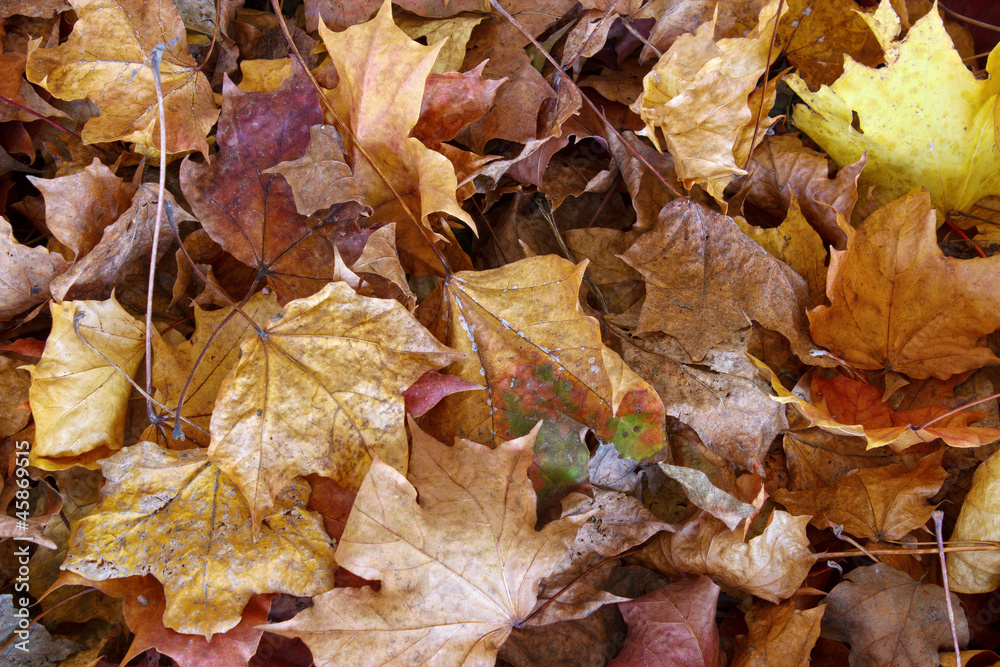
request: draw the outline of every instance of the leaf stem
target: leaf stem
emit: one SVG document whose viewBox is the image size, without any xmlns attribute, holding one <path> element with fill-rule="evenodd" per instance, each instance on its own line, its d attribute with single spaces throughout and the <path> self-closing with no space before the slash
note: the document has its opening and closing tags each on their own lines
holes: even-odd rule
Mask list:
<svg viewBox="0 0 1000 667">
<path fill-rule="evenodd" d="M 944 513 L 940 510 L 936 510 L 931 514 L 935 524 L 935 531 L 942 575 L 942 581 L 945 594 L 946 604 L 950 628 L 951 629 L 956 661 L 956 667 L 962 667 L 961 653 L 960 646 L 953 608 L 951 594 L 949 584 L 948 573 L 943 541 L 942 526 Z"/>
<path fill-rule="evenodd" d="M 953 409 L 934 418 L 915 428 L 915 430 L 921 430 L 936 422 L 951 416 L 966 409 L 985 402 L 995 399 L 1000 398 L 1000 392 L 989 395 L 989 396 L 976 400 Z"/>
</svg>

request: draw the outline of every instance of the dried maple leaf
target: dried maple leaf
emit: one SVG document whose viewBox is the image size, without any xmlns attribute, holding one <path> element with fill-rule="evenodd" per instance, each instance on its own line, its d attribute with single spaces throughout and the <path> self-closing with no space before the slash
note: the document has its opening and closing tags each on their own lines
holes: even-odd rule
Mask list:
<svg viewBox="0 0 1000 667">
<path fill-rule="evenodd" d="M 31 416 L 31 411 L 25 406 L 29 399 L 30 375 L 21 368 L 21 362 L 5 355 L 0 355 L 0 438 L 6 438 L 22 430 L 27 424 Z"/>
<path fill-rule="evenodd" d="M 66 270 L 68 265 L 60 254 L 48 251 L 43 247 L 30 247 L 23 245 L 14 237 L 11 225 L 5 217 L 0 217 L 0 322 L 6 321 L 25 311 L 43 304 L 49 299 L 49 285 L 54 278 Z"/>
<path fill-rule="evenodd" d="M 743 134 L 753 133 L 760 114 L 753 113 L 749 99 L 759 79 L 779 53 L 770 47 L 779 9 L 783 12 L 788 9 L 777 0 L 773 0 L 761 9 L 757 26 L 745 37 L 714 40 L 715 19 L 703 24 L 694 35 L 686 34 L 677 39 L 643 80 L 644 94 L 633 107 L 647 125 L 640 133 L 650 138 L 659 150 L 663 136 L 666 147 L 674 158 L 678 176 L 688 188 L 698 182 L 718 200 L 722 200 L 723 191 L 733 175 L 745 173 L 737 157 L 747 158 L 749 146 L 739 149 Z M 765 132 L 759 131 L 756 141 L 761 141 Z M 772 122 L 764 119 L 764 130 Z"/>
<path fill-rule="evenodd" d="M 977 345 L 980 338 L 1000 328 L 1000 307 L 997 302 L 1000 286 L 1000 258 L 961 260 L 946 258 L 936 244 L 935 217 L 927 190 L 918 189 L 879 208 L 855 230 L 845 227 L 848 238 L 846 251 L 832 251 L 826 293 L 832 305 L 809 310 L 810 329 L 816 341 L 854 367 L 867 370 L 893 370 L 913 378 L 935 377 L 940 379 L 1000 361 L 988 348 Z"/>
<path fill-rule="evenodd" d="M 133 142 L 138 153 L 158 155 L 160 148 L 159 112 L 150 60 L 157 45 L 166 45 L 160 66 L 166 122 L 166 152 L 172 154 L 198 151 L 207 156 L 209 148 L 205 138 L 219 115 L 209 82 L 188 52 L 185 30 L 177 10 L 169 0 L 71 0 L 78 17 L 68 41 L 54 48 L 35 48 L 28 54 L 27 75 L 29 81 L 40 85 L 57 97 L 68 100 L 88 98 L 100 109 L 100 115 L 87 121 L 81 136 L 86 143 L 108 142 L 121 140 Z"/>
<path fill-rule="evenodd" d="M 535 532 L 535 497 L 526 473 L 531 461 L 537 427 L 525 437 L 498 444 L 494 449 L 461 439 L 449 448 L 414 427 L 409 481 L 387 464 L 375 460 L 360 490 L 337 551 L 337 564 L 365 578 L 382 582 L 381 589 L 335 589 L 314 598 L 314 607 L 283 623 L 266 627 L 267 631 L 300 638 L 309 646 L 318 666 L 377 664 L 455 664 L 486 667 L 494 665 L 497 650 L 513 628 L 526 620 L 536 604 L 538 585 L 564 555 L 586 515 L 559 519 Z"/>
<path fill-rule="evenodd" d="M 614 443 L 623 456 L 646 459 L 664 446 L 663 405 L 653 389 L 624 364 L 619 356 L 602 343 L 597 321 L 584 315 L 577 299 L 585 267 L 551 255 L 521 260 L 496 270 L 455 273 L 444 282 L 441 308 L 448 320 L 441 337 L 467 356 L 449 367 L 449 373 L 486 388 L 486 392 L 468 392 L 447 397 L 425 419 L 439 437 L 465 437 L 491 444 L 528 433 L 537 421 L 544 420 L 536 448 L 543 496 L 549 497 L 587 478 L 588 449 L 580 440 L 581 431 L 591 428 L 602 441 Z"/>
<path fill-rule="evenodd" d="M 1000 507 L 997 503 L 1000 493 L 1000 455 L 994 454 L 978 466 L 971 486 L 963 503 L 951 537 L 951 541 L 979 540 L 1000 541 Z M 947 560 L 951 590 L 961 593 L 989 593 L 1000 587 L 1000 552 L 993 551 L 962 553 L 948 553 Z"/>
<path fill-rule="evenodd" d="M 45 203 L 45 225 L 57 240 L 72 251 L 71 258 L 78 259 L 91 251 L 100 241 L 104 229 L 110 225 L 128 208 L 137 189 L 137 184 L 124 181 L 95 157 L 93 162 L 75 174 L 48 179 L 27 176 L 30 182 L 42 193 Z"/>
<path fill-rule="evenodd" d="M 646 277 L 647 295 L 641 312 L 637 334 L 660 331 L 676 338 L 696 363 L 704 358 L 708 351 L 754 321 L 785 336 L 800 359 L 809 359 L 813 346 L 807 332 L 804 310 L 809 298 L 806 282 L 788 266 L 776 259 L 746 235 L 732 219 L 686 197 L 670 203 L 660 211 L 656 226 L 638 239 L 622 258 Z"/>
<path fill-rule="evenodd" d="M 477 120 L 490 110 L 498 87 L 504 83 L 506 79 L 495 80 L 481 78 L 485 60 L 477 67 L 465 73 L 452 72 L 439 74 L 432 73 L 428 75 L 418 121 L 411 131 L 411 136 L 420 140 L 430 148 L 437 149 L 442 142 L 452 140 L 463 127 Z"/>
<path fill-rule="evenodd" d="M 341 120 L 351 129 L 350 138 L 345 137 L 345 148 L 350 157 L 356 180 L 368 203 L 374 209 L 373 222 L 394 221 L 413 233 L 415 222 L 430 229 L 430 214 L 445 213 L 463 221 L 475 230 L 473 220 L 459 205 L 456 198 L 457 184 L 454 167 L 448 159 L 409 135 L 419 119 L 425 83 L 440 46 L 428 47 L 413 41 L 393 23 L 390 3 L 386 1 L 372 21 L 335 33 L 321 24 L 318 30 L 340 78 L 339 85 L 326 93 Z"/>
<path fill-rule="evenodd" d="M 297 210 L 292 188 L 281 174 L 267 171 L 281 163 L 300 158 L 310 144 L 310 127 L 322 121 L 318 95 L 305 74 L 297 64 L 292 75 L 274 92 L 243 93 L 227 79 L 223 85 L 223 106 L 218 135 L 220 151 L 209 166 L 186 159 L 181 168 L 181 185 L 194 213 L 211 237 L 236 258 L 258 271 L 258 278 L 266 277 L 282 302 L 311 295 L 333 278 L 335 248 L 341 232 L 336 224 L 327 224 L 318 218 L 302 216 Z M 351 220 L 355 219 L 360 208 L 356 202 L 337 209 L 335 216 Z"/>
<path fill-rule="evenodd" d="M 669 664 L 681 667 L 716 667 L 719 661 L 719 635 L 715 617 L 720 588 L 708 577 L 703 575 L 697 578 L 679 581 L 632 601 L 619 603 L 619 608 L 629 627 L 628 637 L 620 653 L 609 663 L 607 667 L 638 667 Z"/>
<path fill-rule="evenodd" d="M 43 355 L 37 365 L 26 367 L 33 377 L 29 394 L 35 425 L 35 439 L 30 453 L 32 465 L 51 470 L 80 465 L 96 469 L 98 460 L 122 448 L 129 395 L 132 389 L 129 378 L 134 376 L 144 356 L 145 326 L 125 311 L 113 297 L 106 301 L 85 301 L 51 304 L 52 326 Z"/>
<path fill-rule="evenodd" d="M 906 194 L 916 186 L 926 187 L 939 214 L 966 209 L 986 194 L 1000 194 L 1000 148 L 992 138 L 994 127 L 993 111 L 1000 83 L 996 68 L 1000 59 L 991 58 L 988 65 L 989 78 L 980 81 L 966 66 L 945 29 L 938 11 L 931 11 L 914 23 L 902 40 L 893 41 L 900 29 L 900 21 L 888 0 L 883 0 L 875 15 L 861 14 L 885 51 L 885 66 L 873 69 L 847 58 L 842 76 L 829 87 L 823 86 L 812 94 L 802 79 L 793 74 L 786 81 L 807 104 L 795 106 L 793 122 L 814 140 L 840 165 L 854 163 L 868 150 L 869 163 L 860 177 L 861 190 L 876 185 L 875 198 L 883 203 Z"/>
<path fill-rule="evenodd" d="M 822 604 L 812 609 L 802 610 L 796 609 L 795 602 L 790 600 L 778 605 L 758 602 L 746 613 L 746 621 L 750 634 L 738 636 L 736 640 L 735 655 L 729 667 L 796 667 L 809 664 L 811 652 L 820 634 L 822 618 L 826 607 Z"/>
<path fill-rule="evenodd" d="M 436 341 L 397 301 L 360 297 L 343 282 L 331 283 L 313 296 L 288 303 L 282 315 L 274 317 L 261 334 L 243 340 L 239 361 L 222 386 L 211 420 L 210 458 L 233 480 L 249 501 L 255 530 L 278 492 L 297 475 L 316 473 L 330 478 L 352 491 L 359 487 L 374 455 L 397 469 L 406 470 L 407 452 L 402 392 L 428 370 L 444 367 L 459 355 Z"/>
<path fill-rule="evenodd" d="M 180 633 L 204 635 L 207 640 L 238 625 L 245 605 L 255 593 L 285 592 L 294 595 L 314 595 L 333 586 L 333 550 L 318 515 L 304 509 L 309 485 L 299 479 L 277 499 L 273 510 L 261 518 L 264 524 L 259 541 L 252 540 L 250 509 L 236 487 L 216 466 L 208 462 L 204 450 L 167 451 L 148 441 L 125 449 L 101 464 L 106 481 L 101 502 L 89 515 L 74 523 L 63 568 L 95 581 L 150 574 L 163 584 L 167 598 L 163 625 Z M 155 553 L 148 550 L 151 543 L 159 546 Z"/>
<path fill-rule="evenodd" d="M 814 561 L 805 530 L 810 517 L 795 517 L 781 510 L 774 510 L 767 528 L 759 535 L 744 543 L 742 530 L 730 531 L 722 521 L 702 511 L 674 533 L 662 533 L 646 545 L 637 557 L 647 566 L 674 578 L 682 573 L 690 575 L 706 574 L 722 585 L 742 590 L 772 602 L 778 602 L 793 595 L 807 575 Z"/>
<path fill-rule="evenodd" d="M 153 385 L 158 389 L 158 398 L 171 410 L 175 409 L 183 391 L 187 388 L 180 415 L 207 431 L 220 387 L 239 357 L 239 343 L 250 330 L 251 326 L 247 319 L 229 308 L 208 311 L 196 305 L 194 310 L 195 330 L 191 338 L 176 345 L 170 345 L 157 333 L 153 340 L 154 357 L 153 370 Z M 257 293 L 240 309 L 259 326 L 264 326 L 274 316 L 281 312 L 274 297 Z M 183 434 L 203 446 L 210 445 L 210 438 L 204 433 L 182 422 Z"/>
<path fill-rule="evenodd" d="M 851 666 L 868 667 L 895 665 L 903 667 L 939 664 L 938 649 L 953 646 L 944 589 L 937 585 L 922 584 L 891 566 L 879 563 L 854 569 L 825 598 L 826 610 L 822 623 L 822 633 L 825 638 L 851 643 Z M 969 642 L 969 629 L 963 608 L 958 599 L 951 599 L 959 640 L 963 646 Z"/>
<path fill-rule="evenodd" d="M 854 472 L 840 478 L 835 486 L 794 492 L 778 489 L 773 498 L 794 515 L 813 515 L 812 524 L 824 529 L 830 525 L 842 525 L 846 532 L 856 537 L 876 540 L 901 540 L 909 532 L 927 523 L 935 507 L 925 502 L 937 493 L 948 474 L 941 464 L 944 452 L 943 447 L 937 452 L 925 456 L 914 466 L 900 463 Z"/>
</svg>

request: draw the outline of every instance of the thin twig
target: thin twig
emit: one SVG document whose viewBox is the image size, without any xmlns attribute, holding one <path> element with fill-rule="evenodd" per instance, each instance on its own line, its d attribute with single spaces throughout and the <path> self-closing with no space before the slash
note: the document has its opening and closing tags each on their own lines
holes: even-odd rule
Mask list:
<svg viewBox="0 0 1000 667">
<path fill-rule="evenodd" d="M 623 17 L 622 23 L 628 31 L 642 43 L 656 54 L 657 58 L 662 58 L 662 52 L 637 31 L 631 24 L 627 17 Z"/>
<path fill-rule="evenodd" d="M 994 393 L 984 398 L 976 400 L 948 411 L 934 418 L 915 428 L 915 430 L 921 430 L 936 422 L 951 416 L 968 408 L 1000 397 L 1000 393 Z"/>
<path fill-rule="evenodd" d="M 945 224 L 962 239 L 972 244 L 973 247 L 979 256 L 984 259 L 987 257 L 984 251 L 971 239 L 962 230 L 952 223 L 949 216 L 945 214 L 944 219 Z"/>
<path fill-rule="evenodd" d="M 956 12 L 940 4 L 940 1 L 937 6 L 946 13 L 968 24 L 993 31 L 1000 32 L 1000 27 L 970 18 Z"/>
<path fill-rule="evenodd" d="M 952 603 L 951 594 L 949 586 L 948 573 L 943 541 L 943 533 L 942 525 L 944 513 L 940 510 L 936 510 L 931 514 L 935 524 L 935 531 L 940 560 L 942 579 L 945 594 L 947 611 L 953 640 L 956 660 L 956 667 L 962 667 L 960 644 L 958 634 Z"/>
<path fill-rule="evenodd" d="M 548 224 L 552 233 L 565 257 L 576 265 L 577 261 L 574 255 L 567 245 L 555 221 L 549 208 L 549 202 L 543 195 L 539 194 L 536 197 L 537 206 Z M 597 287 L 589 277 L 584 274 L 583 281 L 591 292 L 597 299 L 599 303 L 603 314 L 607 315 L 610 311 L 609 307 L 603 294 Z"/>
<path fill-rule="evenodd" d="M 774 29 L 772 33 L 767 54 L 763 75 L 763 84 L 761 93 L 761 101 L 754 124 L 754 130 L 750 144 L 747 159 L 743 168 L 744 171 L 748 170 L 753 155 L 762 115 L 766 98 L 768 79 L 767 75 L 770 67 L 772 54 L 784 5 L 784 0 L 779 0 Z"/>
<path fill-rule="evenodd" d="M 908 549 L 903 548 L 899 549 L 869 549 L 864 552 L 860 550 L 856 550 L 837 552 L 823 552 L 812 555 L 815 560 L 819 560 L 823 558 L 832 559 L 847 558 L 865 555 L 871 557 L 871 555 L 890 556 L 915 555 L 936 555 L 941 551 L 937 548 Z M 1000 545 L 989 544 L 975 545 L 944 547 L 944 552 L 948 553 L 959 552 L 973 552 L 1000 551 Z"/>
</svg>

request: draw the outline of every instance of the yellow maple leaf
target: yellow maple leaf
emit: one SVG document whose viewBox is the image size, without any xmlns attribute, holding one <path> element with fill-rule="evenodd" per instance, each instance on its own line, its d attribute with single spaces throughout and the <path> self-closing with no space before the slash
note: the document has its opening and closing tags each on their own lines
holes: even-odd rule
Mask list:
<svg viewBox="0 0 1000 667">
<path fill-rule="evenodd" d="M 171 154 L 198 151 L 207 156 L 208 146 L 205 137 L 220 115 L 209 82 L 188 53 L 184 27 L 177 9 L 169 0 L 70 0 L 78 19 L 68 40 L 55 48 L 34 48 L 29 51 L 26 77 L 62 100 L 89 98 L 100 110 L 100 115 L 89 120 L 81 134 L 86 143 L 134 141 L 136 152 L 152 156 L 159 154 L 159 112 L 150 60 L 157 45 L 167 44 L 160 67 L 166 120 L 166 151 Z"/>
<path fill-rule="evenodd" d="M 921 186 L 927 188 L 940 219 L 951 210 L 964 210 L 985 195 L 1000 194 L 1000 151 L 994 138 L 994 109 L 1000 85 L 1000 50 L 995 49 L 988 60 L 986 81 L 977 79 L 963 63 L 936 9 L 918 20 L 902 40 L 895 40 L 901 24 L 888 0 L 884 0 L 874 15 L 862 14 L 885 51 L 885 66 L 874 70 L 847 57 L 842 77 L 814 94 L 800 77 L 793 74 L 785 80 L 807 105 L 796 105 L 792 120 L 842 166 L 855 162 L 868 150 L 868 163 L 859 180 L 859 191 L 875 186 L 874 197 L 882 204 Z"/>
</svg>

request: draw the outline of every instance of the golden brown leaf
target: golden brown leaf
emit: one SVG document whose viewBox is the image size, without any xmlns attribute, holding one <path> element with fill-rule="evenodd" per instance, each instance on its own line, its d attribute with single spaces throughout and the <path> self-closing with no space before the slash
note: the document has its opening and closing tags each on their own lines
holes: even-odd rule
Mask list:
<svg viewBox="0 0 1000 667">
<path fill-rule="evenodd" d="M 204 449 L 171 452 L 147 441 L 126 449 L 101 464 L 106 481 L 101 502 L 89 515 L 74 524 L 64 568 L 96 581 L 152 574 L 163 584 L 168 600 L 162 623 L 176 632 L 204 635 L 207 640 L 238 625 L 244 607 L 253 594 L 282 592 L 294 595 L 314 595 L 333 586 L 333 550 L 319 516 L 305 509 L 309 491 L 307 482 L 299 480 L 278 497 L 273 510 L 261 517 L 264 525 L 258 541 L 252 539 L 250 510 L 238 489 L 217 467 L 207 461 Z"/>
<path fill-rule="evenodd" d="M 37 365 L 27 367 L 32 377 L 30 399 L 36 430 L 31 456 L 32 465 L 53 470 L 79 465 L 96 468 L 97 462 L 123 446 L 125 422 L 131 388 L 129 378 L 134 376 L 144 355 L 145 326 L 125 311 L 112 296 L 109 300 L 53 303 L 51 309 L 53 324 L 42 358 Z M 129 376 L 124 378 L 114 365 Z M 79 328 L 79 338 L 74 328 L 75 322 Z"/>
<path fill-rule="evenodd" d="M 995 453 L 978 466 L 973 478 L 972 485 L 962 505 L 959 516 L 950 539 L 954 541 L 973 540 L 1000 541 L 1000 506 L 996 503 L 1000 495 L 1000 454 Z M 996 551 L 949 553 L 947 559 L 951 590 L 962 593 L 989 593 L 1000 587 L 1000 552 Z"/>
<path fill-rule="evenodd" d="M 1000 258 L 958 260 L 944 257 L 935 239 L 935 217 L 927 190 L 918 189 L 879 208 L 856 230 L 844 227 L 848 237 L 847 250 L 832 252 L 826 292 L 832 305 L 809 310 L 810 329 L 816 341 L 857 369 L 896 371 L 914 378 L 936 377 L 940 379 L 1000 361 L 988 348 L 978 345 L 979 339 L 1000 327 L 1000 269 Z"/>
<path fill-rule="evenodd" d="M 166 153 L 177 154 L 198 151 L 207 156 L 209 148 L 205 138 L 219 115 L 208 80 L 188 53 L 184 27 L 175 6 L 168 0 L 71 0 L 78 19 L 68 40 L 55 48 L 36 48 L 28 55 L 27 78 L 62 99 L 72 100 L 86 97 L 96 104 L 102 113 L 88 121 L 82 133 L 85 143 L 124 141 L 134 142 L 136 151 L 148 155 L 158 155 L 160 136 L 157 102 L 150 59 L 157 45 L 166 45 L 160 70 L 166 120 Z"/>
<path fill-rule="evenodd" d="M 330 478 L 352 491 L 359 487 L 374 455 L 395 469 L 406 470 L 407 452 L 402 392 L 428 370 L 444 367 L 459 355 L 435 340 L 397 301 L 359 297 L 343 282 L 331 283 L 315 295 L 287 303 L 282 315 L 275 316 L 261 334 L 248 337 L 241 345 L 239 361 L 222 386 L 211 420 L 210 458 L 232 479 L 249 501 L 255 530 L 278 492 L 297 475 L 316 473 Z"/>
<path fill-rule="evenodd" d="M 414 428 L 409 480 L 381 461 L 374 462 L 359 492 L 337 551 L 337 564 L 367 579 L 382 581 L 381 589 L 335 589 L 316 597 L 313 606 L 290 621 L 266 627 L 269 632 L 299 637 L 309 646 L 318 667 L 339 664 L 453 664 L 468 667 L 492 667 L 499 645 L 535 608 L 539 582 L 562 559 L 586 515 L 558 519 L 535 532 L 535 495 L 527 478 L 537 427 L 528 436 L 489 447 L 460 439 L 450 448 Z"/>
<path fill-rule="evenodd" d="M 820 634 L 822 618 L 826 607 L 822 605 L 806 610 L 796 609 L 795 603 L 791 600 L 777 605 L 760 602 L 754 605 L 745 616 L 750 635 L 740 635 L 736 641 L 736 653 L 729 667 L 796 667 L 809 664 L 811 652 Z"/>
<path fill-rule="evenodd" d="M 49 285 L 54 278 L 66 270 L 67 264 L 61 255 L 55 252 L 50 252 L 43 247 L 30 247 L 20 244 L 13 234 L 13 229 L 6 218 L 0 216 L 0 321 L 6 321 L 23 312 L 45 303 L 49 297 Z"/>
<path fill-rule="evenodd" d="M 5 355 L 0 355 L 0 438 L 5 438 L 18 432 L 26 426 L 31 416 L 31 410 L 21 406 L 28 402 L 28 392 L 30 385 L 30 375 L 24 370 L 20 368 L 21 363 Z"/>
<path fill-rule="evenodd" d="M 854 472 L 838 479 L 836 486 L 793 492 L 780 488 L 773 497 L 794 515 L 813 515 L 812 524 L 824 529 L 830 525 L 842 525 L 845 531 L 853 536 L 877 541 L 902 539 L 907 533 L 927 523 L 935 506 L 929 505 L 925 501 L 937 493 L 948 474 L 941 465 L 945 448 L 941 448 L 938 452 L 925 456 L 914 466 L 900 463 Z"/>
</svg>

